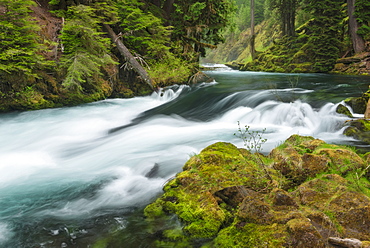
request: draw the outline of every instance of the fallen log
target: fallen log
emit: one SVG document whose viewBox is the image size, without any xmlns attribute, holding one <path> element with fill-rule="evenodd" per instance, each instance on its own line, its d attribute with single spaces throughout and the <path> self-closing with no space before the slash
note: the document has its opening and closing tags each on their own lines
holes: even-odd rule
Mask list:
<svg viewBox="0 0 370 248">
<path fill-rule="evenodd" d="M 130 64 L 133 69 L 143 80 L 146 83 L 150 86 L 152 90 L 155 90 L 153 83 L 147 72 L 140 64 L 127 48 L 119 38 L 121 38 L 117 35 L 116 35 L 112 28 L 107 24 L 103 24 L 105 29 L 107 30 L 108 34 L 111 39 L 116 45 L 119 51 L 126 61 Z"/>
<path fill-rule="evenodd" d="M 362 243 L 360 240 L 352 238 L 347 238 L 343 239 L 336 237 L 329 237 L 328 241 L 332 244 L 340 247 L 351 248 L 358 248 L 362 247 Z"/>
</svg>

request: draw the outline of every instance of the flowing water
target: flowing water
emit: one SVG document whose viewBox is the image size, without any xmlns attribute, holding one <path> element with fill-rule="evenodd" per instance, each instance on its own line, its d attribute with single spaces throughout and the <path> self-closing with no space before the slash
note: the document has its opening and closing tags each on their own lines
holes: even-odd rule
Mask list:
<svg viewBox="0 0 370 248">
<path fill-rule="evenodd" d="M 180 171 L 187 159 L 208 145 L 218 141 L 228 141 L 242 148 L 243 142 L 233 134 L 238 130 L 238 121 L 242 126 L 248 125 L 252 131 L 267 130 L 263 137 L 267 139 L 262 152 L 267 153 L 282 142 L 292 134 L 310 135 L 331 143 L 350 144 L 367 148 L 362 144 L 342 135 L 344 122 L 349 118 L 335 113 L 336 105 L 349 96 L 359 96 L 369 87 L 369 77 L 343 76 L 320 74 L 285 74 L 254 72 L 240 72 L 221 67 L 207 72 L 213 81 L 192 86 L 175 86 L 149 96 L 130 99 L 112 99 L 74 107 L 5 114 L 0 115 L 0 247 L 87 247 L 95 240 L 107 233 L 122 232 L 122 239 L 127 239 L 125 247 L 150 247 L 143 235 L 141 209 L 159 195 L 166 181 Z"/>
</svg>

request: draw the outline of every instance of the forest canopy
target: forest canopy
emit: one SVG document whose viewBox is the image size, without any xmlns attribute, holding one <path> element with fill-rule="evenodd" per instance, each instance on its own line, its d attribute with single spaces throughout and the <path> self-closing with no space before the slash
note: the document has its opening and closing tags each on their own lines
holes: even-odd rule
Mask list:
<svg viewBox="0 0 370 248">
<path fill-rule="evenodd" d="M 40 0 L 18 0 L 10 1 L 0 0 L 0 105 L 2 111 L 21 109 L 33 109 L 77 104 L 112 97 L 128 97 L 150 93 L 154 88 L 179 83 L 189 83 L 199 71 L 199 57 L 205 55 L 205 48 L 213 47 L 224 41 L 223 30 L 229 23 L 229 16 L 234 10 L 233 0 L 211 1 L 193 1 L 179 2 L 172 0 Z M 150 86 L 143 84 L 144 77 L 150 78 Z M 119 48 L 126 49 L 124 54 Z"/>
<path fill-rule="evenodd" d="M 370 74 L 370 39 L 369 35 L 370 19 L 370 2 L 363 0 L 257 0 L 246 1 L 236 0 L 238 10 L 233 17 L 234 25 L 226 31 L 225 37 L 229 38 L 214 51 L 210 51 L 206 61 L 221 63 L 228 63 L 242 70 L 270 71 L 279 72 L 336 72 L 352 74 Z M 254 17 L 256 28 L 255 42 L 257 53 L 252 62 L 251 50 L 252 43 L 251 24 L 252 2 L 254 2 Z"/>
<path fill-rule="evenodd" d="M 208 61 L 220 63 L 234 63 L 238 69 L 247 70 L 285 72 L 330 72 L 334 70 L 355 74 L 368 73 L 370 69 L 369 41 L 370 25 L 370 3 L 366 0 L 217 0 L 186 1 L 160 0 L 0 0 L 0 111 L 34 109 L 72 105 L 113 97 L 129 97 L 148 94 L 157 88 L 180 83 L 191 83 L 201 80 L 200 59 L 205 56 Z"/>
</svg>

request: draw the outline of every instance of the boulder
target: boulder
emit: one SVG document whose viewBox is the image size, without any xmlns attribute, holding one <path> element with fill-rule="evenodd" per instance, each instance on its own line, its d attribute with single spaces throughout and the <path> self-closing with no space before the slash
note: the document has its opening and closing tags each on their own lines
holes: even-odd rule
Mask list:
<svg viewBox="0 0 370 248">
<path fill-rule="evenodd" d="M 349 117 L 349 118 L 353 118 L 353 116 L 349 109 L 345 106 L 343 104 L 339 104 L 336 109 L 336 111 L 337 113 L 345 115 Z"/>
<path fill-rule="evenodd" d="M 357 120 L 352 120 L 346 123 L 347 127 L 344 131 L 344 135 L 354 137 L 354 138 L 364 142 L 370 144 L 370 120 L 360 119 L 355 119 Z"/>
<path fill-rule="evenodd" d="M 203 149 L 200 154 L 192 157 L 185 165 L 182 172 L 178 173 L 175 178 L 165 185 L 163 195 L 145 209 L 146 220 L 151 227 L 156 227 L 156 244 L 161 244 L 160 247 L 300 247 L 304 248 L 333 247 L 334 238 L 356 239 L 366 246 L 366 240 L 370 240 L 370 198 L 362 192 L 368 192 L 370 187 L 368 168 L 369 153 L 363 158 L 347 147 L 327 144 L 322 140 L 297 135 L 293 135 L 282 144 L 273 150 L 267 157 L 237 148 L 233 144 L 220 142 Z M 163 223 L 163 216 L 174 216 L 181 222 L 182 230 Z"/>
</svg>

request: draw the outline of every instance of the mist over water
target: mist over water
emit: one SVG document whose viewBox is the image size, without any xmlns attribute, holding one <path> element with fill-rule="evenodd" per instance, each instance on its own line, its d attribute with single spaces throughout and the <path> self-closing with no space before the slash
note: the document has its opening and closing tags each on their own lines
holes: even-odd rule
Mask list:
<svg viewBox="0 0 370 248">
<path fill-rule="evenodd" d="M 162 188 L 168 179 L 176 175 L 190 156 L 198 153 L 207 146 L 218 141 L 231 142 L 242 148 L 244 143 L 234 135 L 238 128 L 238 121 L 252 130 L 267 130 L 263 137 L 267 139 L 262 152 L 267 153 L 282 142 L 292 134 L 310 135 L 332 143 L 356 144 L 354 140 L 342 135 L 344 122 L 349 118 L 335 113 L 336 106 L 346 97 L 359 95 L 368 88 L 368 78 L 312 74 L 282 74 L 232 71 L 226 68 L 220 68 L 206 73 L 216 79 L 212 82 L 191 86 L 174 86 L 149 96 L 130 99 L 111 99 L 76 107 L 12 113 L 0 115 L 0 247 L 86 247 L 102 233 L 127 228 L 131 212 L 146 205 L 161 193 Z"/>
</svg>

